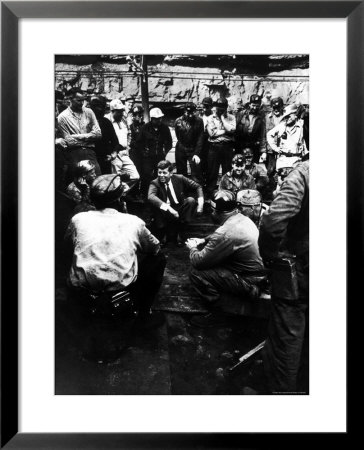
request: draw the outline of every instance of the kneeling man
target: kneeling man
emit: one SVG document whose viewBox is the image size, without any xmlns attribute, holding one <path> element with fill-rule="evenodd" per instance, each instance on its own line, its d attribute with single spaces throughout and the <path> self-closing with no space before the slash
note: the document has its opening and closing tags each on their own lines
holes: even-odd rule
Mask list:
<svg viewBox="0 0 364 450">
<path fill-rule="evenodd" d="M 183 240 L 179 233 L 183 232 L 185 225 L 191 221 L 195 213 L 202 214 L 204 201 L 202 187 L 197 183 L 182 175 L 177 174 L 173 174 L 173 166 L 170 161 L 164 160 L 158 163 L 157 168 L 158 178 L 152 181 L 149 187 L 148 196 L 148 200 L 154 208 L 155 226 L 157 230 L 157 235 L 159 239 L 163 239 L 166 235 L 179 246 L 183 245 Z M 197 197 L 197 210 L 195 198 L 190 195 L 194 192 Z"/>
<path fill-rule="evenodd" d="M 217 308 L 217 303 L 222 292 L 238 295 L 243 299 L 256 299 L 259 294 L 259 287 L 265 280 L 265 271 L 258 247 L 258 230 L 255 224 L 247 217 L 238 212 L 234 195 L 229 191 L 220 190 L 216 193 L 212 202 L 212 218 L 219 226 L 216 231 L 205 239 L 188 239 L 186 243 L 190 251 L 190 260 L 191 264 L 190 279 L 192 285 L 199 295 L 206 303 L 211 312 L 204 316 L 196 316 L 192 318 L 191 324 L 202 327 L 211 327 L 220 324 L 223 318 Z"/>
</svg>

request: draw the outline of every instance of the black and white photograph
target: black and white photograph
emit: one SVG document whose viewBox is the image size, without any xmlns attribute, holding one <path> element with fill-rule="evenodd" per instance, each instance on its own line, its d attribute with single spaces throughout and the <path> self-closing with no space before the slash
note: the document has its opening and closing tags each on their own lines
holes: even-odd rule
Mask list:
<svg viewBox="0 0 364 450">
<path fill-rule="evenodd" d="M 55 158 L 54 175 L 55 217 L 55 395 L 309 395 L 309 150 L 310 58 L 308 54 L 56 54 L 54 65 L 55 105 Z"/>
</svg>

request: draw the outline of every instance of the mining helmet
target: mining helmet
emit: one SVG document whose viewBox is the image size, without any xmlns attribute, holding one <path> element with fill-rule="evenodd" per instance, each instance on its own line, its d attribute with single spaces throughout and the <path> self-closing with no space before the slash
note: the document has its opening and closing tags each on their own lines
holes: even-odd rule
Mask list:
<svg viewBox="0 0 364 450">
<path fill-rule="evenodd" d="M 271 100 L 271 105 L 273 109 L 283 109 L 283 99 L 280 97 L 276 97 Z"/>
<path fill-rule="evenodd" d="M 281 120 L 282 121 L 286 119 L 290 114 L 298 114 L 298 107 L 296 104 L 293 104 L 286 106 L 283 113 Z"/>
<path fill-rule="evenodd" d="M 252 149 L 248 148 L 243 149 L 243 152 L 242 152 L 245 158 L 249 157 L 253 157 L 254 156 L 253 153 Z"/>
<path fill-rule="evenodd" d="M 257 190 L 249 189 L 243 189 L 237 193 L 237 202 L 244 206 L 252 206 L 260 204 L 262 200 L 261 194 Z"/>
<path fill-rule="evenodd" d="M 245 157 L 241 154 L 237 154 L 233 157 L 232 162 L 232 164 L 236 164 L 234 165 L 241 167 L 245 165 L 246 161 L 245 162 Z"/>
<path fill-rule="evenodd" d="M 160 118 L 164 116 L 164 115 L 160 108 L 152 108 L 150 111 L 150 118 Z"/>
<path fill-rule="evenodd" d="M 250 96 L 250 103 L 254 103 L 260 105 L 261 103 L 261 97 L 259 95 L 255 94 L 254 94 Z"/>
<path fill-rule="evenodd" d="M 205 97 L 202 101 L 202 105 L 206 105 L 212 107 L 213 103 L 212 98 L 210 97 Z"/>
<path fill-rule="evenodd" d="M 98 177 L 94 180 L 91 186 L 90 195 L 91 200 L 96 204 L 100 203 L 104 205 L 112 204 L 118 199 L 120 198 L 124 190 L 124 186 L 122 182 L 120 174 L 106 174 Z"/>
<path fill-rule="evenodd" d="M 196 105 L 194 103 L 190 102 L 189 102 L 184 105 L 184 107 L 185 111 L 190 112 L 195 112 L 196 110 Z"/>
<path fill-rule="evenodd" d="M 117 110 L 124 110 L 125 108 L 124 104 L 119 99 L 115 99 L 110 102 L 110 111 Z"/>
<path fill-rule="evenodd" d="M 225 98 L 221 98 L 221 97 L 215 101 L 213 105 L 213 106 L 225 109 L 228 107 L 228 100 Z"/>
<path fill-rule="evenodd" d="M 226 190 L 220 189 L 214 194 L 213 199 L 211 202 L 211 206 L 218 212 L 229 212 L 233 211 L 236 207 L 237 205 L 235 195 L 233 192 Z"/>
</svg>

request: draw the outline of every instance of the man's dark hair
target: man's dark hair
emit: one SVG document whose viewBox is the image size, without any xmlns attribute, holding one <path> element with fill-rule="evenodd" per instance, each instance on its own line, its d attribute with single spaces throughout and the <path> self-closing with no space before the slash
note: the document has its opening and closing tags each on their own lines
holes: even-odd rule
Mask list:
<svg viewBox="0 0 364 450">
<path fill-rule="evenodd" d="M 168 169 L 171 173 L 173 170 L 173 165 L 170 161 L 166 160 L 161 160 L 157 165 L 157 169 L 159 169 L 163 170 Z"/>
</svg>

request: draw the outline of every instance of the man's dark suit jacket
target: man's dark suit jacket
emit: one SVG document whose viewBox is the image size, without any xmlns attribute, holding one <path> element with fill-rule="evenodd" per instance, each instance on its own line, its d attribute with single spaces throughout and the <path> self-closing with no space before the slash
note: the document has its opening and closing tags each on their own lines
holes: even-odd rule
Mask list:
<svg viewBox="0 0 364 450">
<path fill-rule="evenodd" d="M 203 191 L 201 186 L 197 183 L 182 175 L 178 174 L 172 174 L 171 180 L 177 200 L 182 205 L 186 196 L 189 191 L 194 191 L 197 193 L 197 197 L 203 197 Z M 160 208 L 161 204 L 167 202 L 167 197 L 165 189 L 162 183 L 161 184 L 158 178 L 152 181 L 149 187 L 148 196 L 148 200 L 154 207 Z"/>
</svg>

